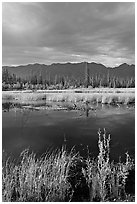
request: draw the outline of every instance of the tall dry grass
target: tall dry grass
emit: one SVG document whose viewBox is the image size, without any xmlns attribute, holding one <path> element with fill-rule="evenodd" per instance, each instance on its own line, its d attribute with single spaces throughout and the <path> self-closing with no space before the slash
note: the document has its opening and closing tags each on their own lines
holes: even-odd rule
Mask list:
<svg viewBox="0 0 137 204">
<path fill-rule="evenodd" d="M 81 102 L 85 102 L 87 101 L 93 103 L 111 104 L 118 103 L 127 104 L 131 103 L 135 103 L 135 89 L 133 88 L 125 89 L 101 88 L 96 88 L 94 89 L 88 89 L 60 90 L 47 90 L 34 92 L 20 91 L 6 91 L 2 93 L 2 99 L 6 101 L 7 100 L 14 100 L 19 103 L 33 103 L 34 101 L 45 100 L 43 101 L 62 102 L 74 102 L 72 103 Z"/>
<path fill-rule="evenodd" d="M 128 153 L 126 153 L 126 162 L 124 163 L 120 162 L 118 163 L 110 162 L 110 135 L 107 136 L 106 132 L 105 128 L 103 133 L 99 130 L 98 132 L 99 138 L 98 142 L 99 154 L 96 160 L 94 160 L 89 157 L 87 158 L 86 163 L 86 169 L 82 169 L 84 177 L 85 177 L 88 185 L 90 198 L 90 201 L 103 201 L 101 202 L 110 201 L 122 201 L 120 200 L 128 201 L 129 197 L 130 196 L 126 194 L 125 188 L 126 184 L 126 180 L 128 177 L 129 171 L 133 169 L 134 168 L 134 164 L 130 157 Z"/>
<path fill-rule="evenodd" d="M 61 150 L 57 150 L 51 153 L 46 153 L 44 157 L 40 159 L 37 159 L 34 153 L 29 154 L 28 150 L 23 151 L 20 156 L 20 163 L 17 165 L 11 163 L 7 160 L 6 164 L 3 168 L 2 181 L 3 179 L 3 201 L 11 202 L 12 201 L 21 202 L 28 201 L 39 201 L 37 202 L 43 201 L 47 202 L 54 201 L 70 201 L 73 193 L 73 189 L 68 181 L 68 176 L 70 173 L 70 166 L 74 165 L 75 161 L 78 157 L 78 155 L 72 151 L 68 154 L 66 150 L 63 147 Z"/>
<path fill-rule="evenodd" d="M 29 201 L 38 202 L 73 201 L 75 192 L 85 179 L 88 190 L 88 196 L 86 197 L 86 201 L 134 201 L 134 195 L 129 195 L 125 189 L 129 171 L 134 170 L 134 162 L 130 158 L 128 153 L 126 153 L 126 162 L 121 162 L 115 163 L 110 161 L 110 135 L 107 136 L 106 131 L 102 132 L 99 129 L 98 134 L 99 138 L 98 143 L 99 153 L 96 159 L 91 158 L 89 155 L 87 159 L 82 158 L 78 153 L 76 153 L 73 148 L 70 152 L 66 152 L 66 148 L 58 149 L 51 152 L 44 153 L 44 156 L 38 159 L 34 153 L 29 153 L 29 150 L 26 150 L 21 153 L 18 163 L 12 162 L 8 159 L 3 163 L 2 180 L 2 193 L 3 201 L 10 202 L 31 202 Z M 83 194 L 86 189 L 83 188 Z M 82 167 L 78 166 L 82 164 Z M 79 193 L 79 197 L 81 196 Z"/>
</svg>

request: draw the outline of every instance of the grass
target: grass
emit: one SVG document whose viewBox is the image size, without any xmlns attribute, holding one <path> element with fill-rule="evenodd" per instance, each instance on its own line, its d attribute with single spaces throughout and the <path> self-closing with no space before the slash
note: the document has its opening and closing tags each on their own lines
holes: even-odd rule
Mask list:
<svg viewBox="0 0 137 204">
<path fill-rule="evenodd" d="M 3 172 L 2 176 L 3 182 L 3 201 L 9 202 L 14 201 L 19 202 L 32 201 L 36 201 L 40 202 L 43 201 L 47 202 L 54 201 L 63 201 L 71 199 L 72 191 L 71 185 L 68 181 L 68 177 L 70 166 L 74 164 L 75 159 L 78 159 L 78 155 L 71 151 L 68 155 L 64 148 L 60 149 L 62 150 L 57 150 L 51 153 L 46 153 L 44 157 L 40 159 L 36 159 L 36 155 L 33 153 L 29 154 L 28 149 L 21 153 L 20 159 L 20 163 L 17 165 L 8 161 L 8 160 L 3 168 Z"/>
<path fill-rule="evenodd" d="M 110 134 L 107 139 L 105 129 L 103 135 L 100 130 L 98 133 L 99 137 L 98 143 L 99 151 L 98 159 L 94 160 L 90 158 L 89 157 L 86 161 L 87 166 L 86 169 L 83 169 L 83 173 L 86 179 L 89 189 L 90 197 L 90 201 L 94 201 L 98 200 L 103 202 L 108 201 L 122 201 L 120 200 L 129 201 L 130 196 L 126 194 L 126 189 L 125 191 L 126 184 L 126 180 L 128 177 L 129 171 L 133 169 L 134 165 L 132 160 L 130 158 L 128 153 L 126 153 L 126 162 L 124 163 L 118 162 L 120 163 L 115 164 L 109 160 L 109 155 L 110 147 L 109 149 L 110 139 Z"/>
<path fill-rule="evenodd" d="M 99 152 L 98 156 L 95 160 L 89 156 L 87 158 L 83 158 L 73 149 L 69 152 L 63 147 L 54 151 L 45 153 L 42 157 L 38 159 L 34 153 L 29 153 L 29 150 L 26 150 L 21 153 L 20 158 L 18 162 L 11 162 L 9 158 L 3 163 L 2 182 L 2 193 L 3 201 L 10 202 L 31 202 L 29 201 L 38 202 L 43 202 L 68 201 L 72 201 L 76 200 L 76 190 L 81 202 L 82 201 L 134 201 L 134 191 L 132 195 L 126 192 L 126 185 L 128 180 L 128 176 L 130 171 L 134 170 L 134 163 L 126 152 L 126 161 L 122 163 L 123 162 L 116 163 L 110 161 L 109 156 L 110 146 L 109 148 L 110 140 L 110 135 L 109 137 L 104 129 L 104 132 L 98 131 L 99 138 L 98 142 Z M 85 187 L 82 187 L 82 194 L 79 190 L 83 183 L 85 183 Z M 86 188 L 88 193 L 85 194 Z M 84 199 L 84 194 L 86 196 Z"/>
<path fill-rule="evenodd" d="M 55 90 L 40 90 L 35 92 L 31 91 L 3 91 L 2 94 L 2 98 L 4 101 L 11 100 L 15 101 L 22 104 L 24 103 L 31 104 L 34 102 L 42 100 L 44 101 L 61 102 L 73 102 L 71 103 L 84 102 L 98 103 L 107 104 L 118 104 L 116 103 L 126 104 L 135 103 L 135 89 L 133 88 L 106 88 L 85 89 L 83 87 L 83 89 Z"/>
</svg>

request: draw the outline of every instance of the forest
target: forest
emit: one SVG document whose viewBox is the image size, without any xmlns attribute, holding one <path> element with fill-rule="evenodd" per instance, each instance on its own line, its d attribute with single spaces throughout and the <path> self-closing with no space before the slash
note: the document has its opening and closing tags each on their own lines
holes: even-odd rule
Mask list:
<svg viewBox="0 0 137 204">
<path fill-rule="evenodd" d="M 113 76 L 109 76 L 109 74 L 105 75 L 106 74 L 97 74 L 92 76 L 89 72 L 89 70 L 85 68 L 85 73 L 84 80 L 79 79 L 81 78 L 68 77 L 61 75 L 55 75 L 55 77 L 51 79 L 50 75 L 49 77 L 48 75 L 46 79 L 44 77 L 44 80 L 41 74 L 36 75 L 36 74 L 30 76 L 27 79 L 16 76 L 16 74 L 10 74 L 8 70 L 6 68 L 2 70 L 2 89 L 3 91 L 10 90 L 40 90 L 51 89 L 49 90 L 56 89 L 63 89 L 84 88 L 99 88 L 103 87 L 116 88 L 134 88 L 135 86 L 135 77 L 130 77 L 125 78 Z"/>
</svg>

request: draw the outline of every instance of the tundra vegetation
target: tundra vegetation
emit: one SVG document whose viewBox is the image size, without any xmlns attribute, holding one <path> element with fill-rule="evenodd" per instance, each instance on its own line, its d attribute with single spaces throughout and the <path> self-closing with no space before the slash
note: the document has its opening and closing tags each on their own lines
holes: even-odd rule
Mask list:
<svg viewBox="0 0 137 204">
<path fill-rule="evenodd" d="M 134 189 L 134 181 L 129 182 L 129 177 L 130 173 L 135 171 L 134 166 L 134 161 L 130 157 L 127 152 L 125 162 L 120 162 L 110 161 L 110 135 L 108 135 L 105 130 L 103 131 L 98 130 L 98 145 L 99 153 L 97 158 L 92 159 L 89 152 L 86 158 L 81 156 L 76 152 L 74 148 L 69 152 L 64 145 L 61 149 L 57 149 L 53 151 L 49 151 L 39 158 L 33 153 L 30 153 L 29 150 L 25 150 L 21 153 L 20 157 L 17 162 L 10 159 L 11 158 L 3 160 L 2 181 L 2 195 L 3 201 L 10 202 L 31 202 L 29 201 L 37 202 L 74 201 L 135 201 L 135 191 L 129 191 L 128 185 Z"/>
</svg>

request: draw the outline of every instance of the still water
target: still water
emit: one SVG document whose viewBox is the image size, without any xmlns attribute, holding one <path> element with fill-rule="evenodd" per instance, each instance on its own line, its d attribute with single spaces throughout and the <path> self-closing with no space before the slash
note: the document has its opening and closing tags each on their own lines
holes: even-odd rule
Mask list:
<svg viewBox="0 0 137 204">
<path fill-rule="evenodd" d="M 56 110 L 40 108 L 38 109 L 30 109 L 19 107 L 19 106 L 12 108 L 5 109 L 3 103 L 2 122 L 2 143 L 4 152 L 8 155 L 13 156 L 17 158 L 23 149 L 28 148 L 34 152 L 39 156 L 49 149 L 53 149 L 65 145 L 69 149 L 75 146 L 75 149 L 80 152 L 81 156 L 86 156 L 88 149 L 93 157 L 98 156 L 98 135 L 97 133 L 100 127 L 101 130 L 106 129 L 107 133 L 111 135 L 110 153 L 111 155 L 111 159 L 118 160 L 120 155 L 122 160 L 125 156 L 125 152 L 129 152 L 134 159 L 135 147 L 135 111 L 134 107 L 130 106 L 125 106 L 121 105 L 120 107 L 116 106 L 104 105 L 92 106 L 92 109 L 72 110 Z"/>
</svg>

